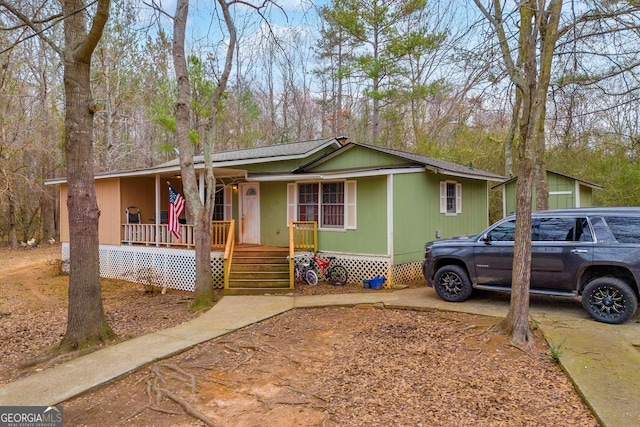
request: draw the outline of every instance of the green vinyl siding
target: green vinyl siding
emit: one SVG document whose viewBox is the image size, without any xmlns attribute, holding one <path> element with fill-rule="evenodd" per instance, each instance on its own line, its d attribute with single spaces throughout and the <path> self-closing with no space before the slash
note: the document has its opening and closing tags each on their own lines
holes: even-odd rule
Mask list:
<svg viewBox="0 0 640 427">
<path fill-rule="evenodd" d="M 386 176 L 357 179 L 357 228 L 344 230 L 318 230 L 319 250 L 346 253 L 387 255 L 387 241 L 386 232 L 387 228 L 386 197 Z M 287 208 L 287 182 L 262 182 L 260 207 L 261 211 L 261 244 L 273 246 L 288 246 L 288 230 L 286 222 Z"/>
<path fill-rule="evenodd" d="M 592 188 L 581 185 L 579 186 L 580 196 L 580 206 L 578 207 L 589 207 L 593 206 L 593 197 L 592 199 L 593 192 Z"/>
<path fill-rule="evenodd" d="M 510 214 L 515 212 L 516 204 L 516 182 L 512 182 L 507 185 L 504 193 L 505 201 L 505 210 L 504 215 L 506 216 Z"/>
<path fill-rule="evenodd" d="M 336 156 L 332 157 L 325 161 L 320 163 L 312 169 L 312 172 L 317 172 L 336 171 L 372 167 L 391 166 L 409 163 L 406 159 L 401 159 L 391 155 L 372 150 L 366 149 L 362 147 L 352 147 Z"/>
<path fill-rule="evenodd" d="M 576 203 L 574 191 L 575 191 L 575 180 L 559 175 L 552 173 L 547 173 L 548 186 L 549 192 L 549 209 L 554 209 L 570 207 L 575 207 Z M 536 200 L 534 196 L 534 201 Z"/>
<path fill-rule="evenodd" d="M 548 209 L 556 209 L 568 207 L 574 207 L 575 205 L 573 194 L 549 194 L 549 200 Z"/>
<path fill-rule="evenodd" d="M 577 180 L 563 175 L 548 171 L 547 175 L 549 194 L 549 209 L 557 209 L 577 207 L 587 207 L 592 206 L 593 200 L 593 191 L 590 187 L 578 184 L 580 195 L 579 201 L 575 193 Z M 505 214 L 509 214 L 515 211 L 515 202 L 517 187 L 517 182 L 513 181 L 508 183 L 505 188 Z M 534 187 L 533 192 L 533 205 L 535 208 L 536 198 L 536 192 Z"/>
<path fill-rule="evenodd" d="M 260 187 L 260 204 L 261 222 L 260 226 L 261 240 L 261 245 L 288 247 L 289 241 L 289 234 L 287 222 L 287 182 L 261 182 Z"/>
<path fill-rule="evenodd" d="M 387 243 L 386 176 L 380 176 L 357 179 L 357 228 L 338 231 L 320 230 L 318 239 L 320 251 L 332 251 L 346 253 L 378 255 L 387 255 Z"/>
<path fill-rule="evenodd" d="M 394 175 L 393 180 L 394 201 L 393 206 L 394 229 L 393 242 L 394 255 L 393 264 L 399 264 L 422 260 L 424 245 L 427 241 L 436 239 L 438 234 L 441 238 L 478 233 L 488 226 L 488 187 L 487 182 L 446 176 L 429 172 Z M 449 181 L 461 184 L 462 198 L 462 212 L 455 215 L 447 215 L 440 213 L 440 181 Z"/>
</svg>

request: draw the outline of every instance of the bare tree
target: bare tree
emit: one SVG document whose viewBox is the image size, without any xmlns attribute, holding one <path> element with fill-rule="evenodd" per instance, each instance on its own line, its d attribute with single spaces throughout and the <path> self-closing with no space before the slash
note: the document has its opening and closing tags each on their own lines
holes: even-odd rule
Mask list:
<svg viewBox="0 0 640 427">
<path fill-rule="evenodd" d="M 206 185 L 205 201 L 200 199 L 198 187 L 198 181 L 193 163 L 194 147 L 189 137 L 191 95 L 185 50 L 185 34 L 189 7 L 188 0 L 178 0 L 174 17 L 173 54 L 178 93 L 175 110 L 176 126 L 176 144 L 180 150 L 180 161 L 182 180 L 187 208 L 194 218 L 194 233 L 196 257 L 196 272 L 195 297 L 192 309 L 210 306 L 214 296 L 211 281 L 210 245 L 211 218 L 213 209 L 213 196 L 215 189 L 215 183 L 211 159 L 211 149 L 205 149 Z M 230 53 L 235 47 L 235 38 L 230 41 Z M 211 147 L 206 142 L 204 147 Z"/>
<path fill-rule="evenodd" d="M 70 263 L 68 319 L 66 332 L 60 344 L 60 350 L 73 350 L 114 339 L 115 335 L 106 321 L 101 296 L 98 249 L 98 227 L 99 213 L 97 205 L 94 183 L 92 143 L 94 104 L 91 93 L 90 79 L 92 54 L 100 39 L 109 14 L 110 0 L 97 0 L 91 10 L 84 0 L 63 0 L 61 13 L 43 18 L 38 15 L 38 8 L 32 17 L 17 9 L 14 5 L 2 0 L 0 6 L 13 15 L 20 23 L 19 28 L 41 37 L 64 61 L 65 114 L 65 153 L 67 164 L 67 172 L 70 243 Z M 64 26 L 64 48 L 47 36 L 46 25 L 61 19 Z M 93 15 L 88 29 L 88 16 Z"/>
<path fill-rule="evenodd" d="M 516 224 L 511 301 L 508 314 L 502 325 L 514 343 L 531 345 L 532 337 L 529 325 L 529 292 L 531 272 L 531 219 L 534 170 L 538 157 L 541 153 L 537 146 L 540 140 L 539 133 L 543 127 L 545 107 L 551 72 L 551 67 L 558 34 L 562 0 L 551 0 L 547 5 L 545 1 L 528 0 L 519 3 L 517 13 L 519 17 L 519 29 L 517 48 L 512 49 L 505 26 L 502 4 L 499 0 L 494 0 L 491 9 L 485 7 L 480 0 L 474 0 L 476 5 L 495 30 L 505 67 L 510 79 L 521 97 L 522 103 L 518 120 L 520 142 L 519 147 L 519 166 L 516 202 Z M 513 58 L 514 50 L 517 57 Z"/>
<path fill-rule="evenodd" d="M 178 0 L 174 22 L 174 31 L 173 54 L 178 91 L 176 106 L 176 144 L 180 150 L 180 161 L 182 180 L 187 208 L 194 218 L 194 228 L 196 255 L 196 273 L 195 294 L 192 309 L 196 310 L 210 305 L 214 298 L 210 259 L 211 221 L 214 204 L 215 182 L 212 160 L 214 149 L 214 132 L 222 99 L 227 87 L 233 64 L 233 57 L 237 41 L 236 29 L 230 8 L 234 5 L 241 4 L 260 13 L 271 1 L 266 1 L 260 6 L 252 6 L 242 0 L 216 0 L 228 34 L 226 53 L 222 70 L 219 74 L 217 84 L 210 102 L 211 111 L 210 120 L 205 130 L 205 135 L 201 143 L 205 166 L 205 200 L 201 200 L 193 161 L 194 147 L 189 138 L 191 92 L 185 52 L 185 32 L 189 7 L 188 0 Z"/>
</svg>

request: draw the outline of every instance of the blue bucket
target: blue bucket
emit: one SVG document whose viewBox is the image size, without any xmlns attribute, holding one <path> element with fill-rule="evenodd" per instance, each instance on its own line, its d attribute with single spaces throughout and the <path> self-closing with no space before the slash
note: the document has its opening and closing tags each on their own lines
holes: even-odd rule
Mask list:
<svg viewBox="0 0 640 427">
<path fill-rule="evenodd" d="M 373 289 L 377 290 L 382 289 L 384 281 L 387 279 L 383 276 L 376 276 L 370 280 L 370 285 L 371 289 Z"/>
<path fill-rule="evenodd" d="M 371 280 L 369 279 L 364 279 L 363 282 L 363 286 L 366 290 L 367 289 L 371 288 Z"/>
</svg>

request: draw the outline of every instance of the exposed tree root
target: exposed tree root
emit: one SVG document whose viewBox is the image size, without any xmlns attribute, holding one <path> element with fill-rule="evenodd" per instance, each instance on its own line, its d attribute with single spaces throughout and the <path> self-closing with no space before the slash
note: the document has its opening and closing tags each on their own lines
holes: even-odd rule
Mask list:
<svg viewBox="0 0 640 427">
<path fill-rule="evenodd" d="M 207 425 L 213 427 L 218 425 L 215 423 L 205 415 L 198 411 L 190 405 L 188 401 L 172 393 L 168 390 L 160 388 L 156 391 L 169 398 L 180 405 L 185 412 L 194 417 L 198 419 Z"/>
<path fill-rule="evenodd" d="M 230 372 L 234 371 L 240 367 L 241 366 L 247 363 L 253 358 L 254 354 L 255 353 L 252 353 L 245 359 L 241 362 L 230 369 Z"/>
<path fill-rule="evenodd" d="M 97 346 L 92 347 L 85 347 L 79 350 L 68 352 L 62 352 L 57 348 L 48 350 L 47 352 L 26 360 L 17 366 L 21 369 L 30 368 L 37 365 L 44 364 L 41 368 L 46 369 L 59 364 L 67 362 L 95 351 Z"/>
<path fill-rule="evenodd" d="M 162 373 L 162 367 L 179 375 L 169 373 L 169 378 L 183 382 L 188 382 L 191 389 L 191 393 L 195 394 L 197 386 L 195 376 L 176 365 L 172 364 L 163 364 L 152 368 L 152 372 L 137 381 L 134 386 L 143 381 L 146 381 L 146 393 L 149 399 L 148 403 L 137 409 L 125 419 L 128 420 L 132 419 L 148 409 L 159 412 L 176 415 L 180 415 L 181 413 L 162 408 L 161 405 L 163 398 L 167 398 L 178 404 L 184 412 L 201 421 L 208 426 L 218 426 L 215 422 L 196 409 L 185 399 L 177 395 L 166 388 L 167 384 L 166 373 Z"/>
</svg>

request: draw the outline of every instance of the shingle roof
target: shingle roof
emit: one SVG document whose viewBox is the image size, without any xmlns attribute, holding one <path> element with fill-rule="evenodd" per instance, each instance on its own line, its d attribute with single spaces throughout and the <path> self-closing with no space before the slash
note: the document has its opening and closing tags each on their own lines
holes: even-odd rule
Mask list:
<svg viewBox="0 0 640 427">
<path fill-rule="evenodd" d="M 329 138 L 272 145 L 268 146 L 214 153 L 212 159 L 215 167 L 231 167 L 249 164 L 297 158 L 302 159 L 326 147 L 335 146 L 336 150 L 330 154 L 299 168 L 296 172 L 303 172 L 333 156 L 338 155 L 344 150 L 356 146 L 378 151 L 412 163 L 409 167 L 423 167 L 441 173 L 491 181 L 503 181 L 504 177 L 488 172 L 423 155 L 415 154 L 387 148 L 360 143 L 350 142 L 343 146 L 336 138 Z M 116 176 L 134 176 L 162 172 L 179 171 L 180 163 L 178 158 L 151 168 L 127 171 L 97 174 L 95 178 L 104 178 Z M 194 156 L 193 162 L 198 167 L 202 167 L 204 160 L 203 156 Z M 52 180 L 47 183 L 58 183 L 65 182 L 65 178 Z M 372 168 L 377 170 L 393 168 L 381 166 Z"/>
<path fill-rule="evenodd" d="M 339 144 L 334 137 L 327 139 L 320 139 L 297 142 L 279 144 L 268 146 L 214 153 L 212 157 L 213 163 L 241 161 L 265 159 L 270 159 L 274 160 L 280 157 L 292 157 L 303 156 L 332 143 Z M 175 159 L 157 166 L 159 168 L 174 166 L 179 166 L 179 159 Z M 194 156 L 193 160 L 195 164 L 202 164 L 205 158 L 201 156 Z"/>
<path fill-rule="evenodd" d="M 397 157 L 410 162 L 417 166 L 421 166 L 434 171 L 442 173 L 492 181 L 500 181 L 505 180 L 503 176 L 489 172 L 473 168 L 472 166 L 464 166 L 451 162 L 434 158 L 429 156 L 405 152 L 388 148 L 361 143 L 350 142 L 340 150 L 349 149 L 352 147 L 361 147 L 373 150 Z M 313 168 L 315 164 L 321 163 L 324 159 L 320 159 L 307 165 L 302 168 L 308 170 Z M 327 156 L 327 157 L 339 155 L 339 150 Z"/>
<path fill-rule="evenodd" d="M 465 166 L 424 155 L 414 154 L 386 148 L 357 143 L 356 145 L 362 146 L 409 160 L 417 162 L 429 168 L 463 174 L 469 174 L 483 176 L 487 178 L 493 178 L 498 181 L 504 179 L 504 177 L 500 175 L 485 171 L 476 169 L 471 166 Z"/>
<path fill-rule="evenodd" d="M 562 176 L 571 180 L 577 181 L 583 185 L 589 187 L 596 189 L 603 189 L 602 185 L 595 184 L 566 174 L 550 170 L 547 170 L 547 172 Z M 518 177 L 515 176 L 511 178 L 493 186 L 492 189 L 496 189 L 500 187 L 516 181 Z"/>
</svg>

